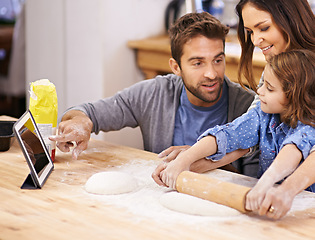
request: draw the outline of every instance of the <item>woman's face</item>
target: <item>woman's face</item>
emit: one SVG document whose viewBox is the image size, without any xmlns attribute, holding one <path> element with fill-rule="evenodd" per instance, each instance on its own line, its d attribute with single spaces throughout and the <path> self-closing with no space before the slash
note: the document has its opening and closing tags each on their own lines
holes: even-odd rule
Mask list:
<svg viewBox="0 0 315 240">
<path fill-rule="evenodd" d="M 283 34 L 279 27 L 275 24 L 272 17 L 270 13 L 257 9 L 252 3 L 248 3 L 243 7 L 242 14 L 244 25 L 245 31 L 250 33 L 252 43 L 257 47 L 261 49 L 267 60 L 272 56 L 280 53 L 285 51 L 288 43 L 285 39 Z"/>
</svg>

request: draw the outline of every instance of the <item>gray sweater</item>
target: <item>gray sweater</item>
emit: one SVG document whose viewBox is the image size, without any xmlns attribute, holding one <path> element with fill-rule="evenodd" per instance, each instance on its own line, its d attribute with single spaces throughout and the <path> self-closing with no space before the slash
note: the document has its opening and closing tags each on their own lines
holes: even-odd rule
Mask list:
<svg viewBox="0 0 315 240">
<path fill-rule="evenodd" d="M 158 153 L 172 145 L 175 121 L 175 117 L 183 85 L 182 79 L 174 74 L 170 74 L 162 76 L 158 76 L 154 79 L 146 80 L 140 82 L 119 92 L 111 97 L 99 100 L 93 103 L 86 103 L 70 109 L 81 110 L 89 116 L 93 123 L 93 130 L 96 134 L 100 131 L 108 131 L 119 130 L 125 127 L 140 127 L 143 137 L 144 149 L 151 152 Z M 247 111 L 254 98 L 254 92 L 245 90 L 238 84 L 232 82 L 225 76 L 229 91 L 228 122 L 233 120 Z"/>
</svg>

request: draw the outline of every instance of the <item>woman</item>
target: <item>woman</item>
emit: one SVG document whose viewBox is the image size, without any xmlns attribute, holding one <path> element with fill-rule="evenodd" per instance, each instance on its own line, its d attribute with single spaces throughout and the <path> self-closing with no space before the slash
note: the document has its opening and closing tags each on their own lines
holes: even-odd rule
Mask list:
<svg viewBox="0 0 315 240">
<path fill-rule="evenodd" d="M 295 49 L 307 49 L 314 52 L 315 48 L 315 20 L 314 15 L 307 0 L 242 0 L 236 5 L 236 10 L 239 17 L 238 34 L 242 49 L 238 77 L 241 84 L 243 86 L 241 79 L 244 75 L 253 91 L 257 91 L 257 89 L 253 75 L 252 64 L 252 58 L 254 47 L 260 48 L 266 59 L 283 52 Z M 268 210 L 267 206 L 272 206 L 271 212 L 281 212 L 281 216 L 285 215 L 290 208 L 295 195 L 302 191 L 315 182 L 315 177 L 305 178 L 305 172 L 309 169 L 315 169 L 315 150 L 313 146 L 312 152 L 298 168 L 277 188 L 271 188 L 265 196 L 264 201 L 259 210 L 260 214 L 268 216 Z M 258 98 L 253 103 L 253 107 L 257 104 Z"/>
<path fill-rule="evenodd" d="M 241 44 L 242 50 L 240 61 L 238 77 L 241 85 L 243 84 L 241 80 L 242 74 L 246 78 L 251 88 L 255 91 L 258 91 L 253 77 L 252 58 L 254 47 L 260 48 L 266 59 L 285 51 L 296 49 L 307 49 L 313 51 L 315 50 L 315 18 L 313 13 L 307 0 L 293 0 L 289 1 L 285 0 L 242 0 L 236 5 L 236 10 L 239 17 L 238 32 L 238 37 Z"/>
</svg>

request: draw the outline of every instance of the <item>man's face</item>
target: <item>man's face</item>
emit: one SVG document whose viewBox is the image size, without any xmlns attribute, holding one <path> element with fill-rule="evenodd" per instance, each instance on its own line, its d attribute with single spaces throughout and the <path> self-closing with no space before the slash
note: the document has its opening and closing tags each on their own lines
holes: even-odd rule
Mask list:
<svg viewBox="0 0 315 240">
<path fill-rule="evenodd" d="M 225 68 L 225 58 L 223 41 L 219 39 L 209 39 L 203 36 L 197 36 L 186 43 L 183 48 L 183 54 L 181 58 L 181 69 L 179 69 L 178 75 L 182 77 L 189 101 L 194 105 L 204 107 L 208 107 L 212 106 L 218 102 L 222 95 L 222 90 Z"/>
</svg>

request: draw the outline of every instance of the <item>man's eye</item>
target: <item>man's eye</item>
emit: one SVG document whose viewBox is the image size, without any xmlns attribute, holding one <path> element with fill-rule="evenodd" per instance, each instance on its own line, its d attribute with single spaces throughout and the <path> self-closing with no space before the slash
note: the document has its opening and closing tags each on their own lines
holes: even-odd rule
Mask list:
<svg viewBox="0 0 315 240">
<path fill-rule="evenodd" d="M 195 66 L 200 66 L 201 64 L 201 62 L 197 62 L 192 64 Z"/>
<path fill-rule="evenodd" d="M 215 60 L 214 61 L 215 64 L 219 64 L 224 60 L 222 59 L 217 59 Z"/>
</svg>

